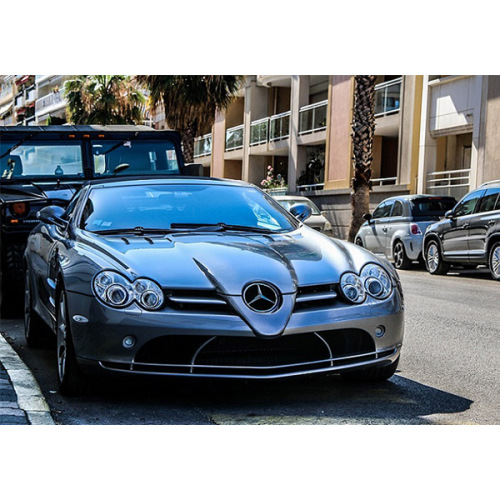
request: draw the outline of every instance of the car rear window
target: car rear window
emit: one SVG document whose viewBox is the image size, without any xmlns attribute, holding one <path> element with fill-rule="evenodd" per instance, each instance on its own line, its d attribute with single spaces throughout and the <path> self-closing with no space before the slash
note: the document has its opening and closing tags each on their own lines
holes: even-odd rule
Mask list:
<svg viewBox="0 0 500 500">
<path fill-rule="evenodd" d="M 444 215 L 448 211 L 454 208 L 456 204 L 455 199 L 451 198 L 419 198 L 411 201 L 412 209 L 412 215 L 416 217 L 427 216 L 437 216 Z"/>
</svg>

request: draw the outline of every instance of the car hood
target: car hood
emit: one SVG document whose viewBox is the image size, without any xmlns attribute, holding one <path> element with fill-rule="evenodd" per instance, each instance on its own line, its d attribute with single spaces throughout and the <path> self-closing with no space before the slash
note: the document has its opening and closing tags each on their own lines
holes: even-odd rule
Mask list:
<svg viewBox="0 0 500 500">
<path fill-rule="evenodd" d="M 358 247 L 339 240 L 328 238 L 309 228 L 304 227 L 286 235 L 264 235 L 248 233 L 183 233 L 164 236 L 102 236 L 86 233 L 86 243 L 113 260 L 132 279 L 143 276 L 155 279 L 162 287 L 200 289 L 216 287 L 220 293 L 228 295 L 240 295 L 244 285 L 251 281 L 263 280 L 273 283 L 285 294 L 296 293 L 297 287 L 315 284 L 338 283 L 341 274 L 347 270 L 358 271 L 371 255 Z"/>
</svg>

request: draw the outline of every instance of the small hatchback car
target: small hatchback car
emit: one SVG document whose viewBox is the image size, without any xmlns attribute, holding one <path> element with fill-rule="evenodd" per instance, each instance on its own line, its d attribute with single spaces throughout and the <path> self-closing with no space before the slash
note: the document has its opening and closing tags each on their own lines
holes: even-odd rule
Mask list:
<svg viewBox="0 0 500 500">
<path fill-rule="evenodd" d="M 57 371 L 61 394 L 76 394 L 86 386 L 86 372 L 94 370 L 114 373 L 263 379 L 335 371 L 357 380 L 385 380 L 394 374 L 400 356 L 404 326 L 404 307 L 400 281 L 394 268 L 360 247 L 322 235 L 301 223 L 311 212 L 305 205 L 292 207 L 290 213 L 256 187 L 243 182 L 198 178 L 91 181 L 79 191 L 66 209 L 49 205 L 38 213 L 41 222 L 29 236 L 26 256 L 25 332 L 28 345 L 37 345 L 44 323 L 57 335 Z"/>
<path fill-rule="evenodd" d="M 446 274 L 452 264 L 456 264 L 473 268 L 481 264 L 488 264 L 492 277 L 496 280 L 500 280 L 500 179 L 486 183 L 466 195 L 453 209 L 446 213 L 444 219 L 428 227 L 424 240 L 425 260 L 427 270 L 432 274 Z"/>
<path fill-rule="evenodd" d="M 373 213 L 365 215 L 366 222 L 362 225 L 355 238 L 355 243 L 366 248 L 376 254 L 380 254 L 393 261 L 394 265 L 397 269 L 409 269 L 413 261 L 422 260 L 422 242 L 427 227 L 444 216 L 445 212 L 454 206 L 456 202 L 455 198 L 427 195 L 409 195 L 389 198 L 380 203 Z"/>
</svg>

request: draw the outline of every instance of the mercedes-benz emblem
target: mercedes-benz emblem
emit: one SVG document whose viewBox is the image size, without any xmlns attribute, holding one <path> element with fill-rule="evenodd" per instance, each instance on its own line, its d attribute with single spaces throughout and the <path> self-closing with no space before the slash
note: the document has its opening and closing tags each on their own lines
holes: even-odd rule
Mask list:
<svg viewBox="0 0 500 500">
<path fill-rule="evenodd" d="M 243 299 L 248 308 L 259 313 L 269 313 L 279 308 L 281 300 L 279 291 L 272 285 L 261 282 L 255 282 L 247 285 L 243 291 Z"/>
</svg>

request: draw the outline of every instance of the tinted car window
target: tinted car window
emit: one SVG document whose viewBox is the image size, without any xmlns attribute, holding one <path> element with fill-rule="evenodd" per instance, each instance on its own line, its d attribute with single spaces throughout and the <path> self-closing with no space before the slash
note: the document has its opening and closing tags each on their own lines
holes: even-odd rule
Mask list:
<svg viewBox="0 0 500 500">
<path fill-rule="evenodd" d="M 303 204 L 311 208 L 312 212 L 312 215 L 321 215 L 321 213 L 317 206 L 312 202 L 308 200 L 304 200 L 299 198 L 300 199 L 297 199 L 275 200 L 281 205 L 288 210 L 295 205 L 299 204 Z"/>
<path fill-rule="evenodd" d="M 277 204 L 271 203 L 259 189 L 218 185 L 191 185 L 177 184 L 169 185 L 155 184 L 100 188 L 94 189 L 86 203 L 79 226 L 90 231 L 101 231 L 141 227 L 152 229 L 170 229 L 172 224 L 206 225 L 223 223 L 231 225 L 240 225 L 279 231 L 290 231 L 294 229 L 293 218 Z"/>
<path fill-rule="evenodd" d="M 392 213 L 392 217 L 404 216 L 403 215 L 403 206 L 402 202 L 398 201 L 396 201 L 394 205 L 394 208 Z"/>
<path fill-rule="evenodd" d="M 373 214 L 373 219 L 376 219 L 390 216 L 391 210 L 394 203 L 394 201 L 389 201 L 391 202 L 384 202 L 379 205 L 375 210 Z"/>
<path fill-rule="evenodd" d="M 454 198 L 418 198 L 411 201 L 412 211 L 412 215 L 417 217 L 422 216 L 430 215 L 431 216 L 437 216 L 444 215 L 448 211 L 454 208 L 456 202 Z"/>
<path fill-rule="evenodd" d="M 475 191 L 466 196 L 457 206 L 454 212 L 454 217 L 459 217 L 469 215 L 473 213 L 479 198 L 483 195 L 484 190 L 478 190 L 480 191 Z"/>
<path fill-rule="evenodd" d="M 500 188 L 495 188 L 486 190 L 485 194 L 481 200 L 478 207 L 478 212 L 486 212 L 494 210 L 497 199 L 500 192 Z"/>
</svg>

